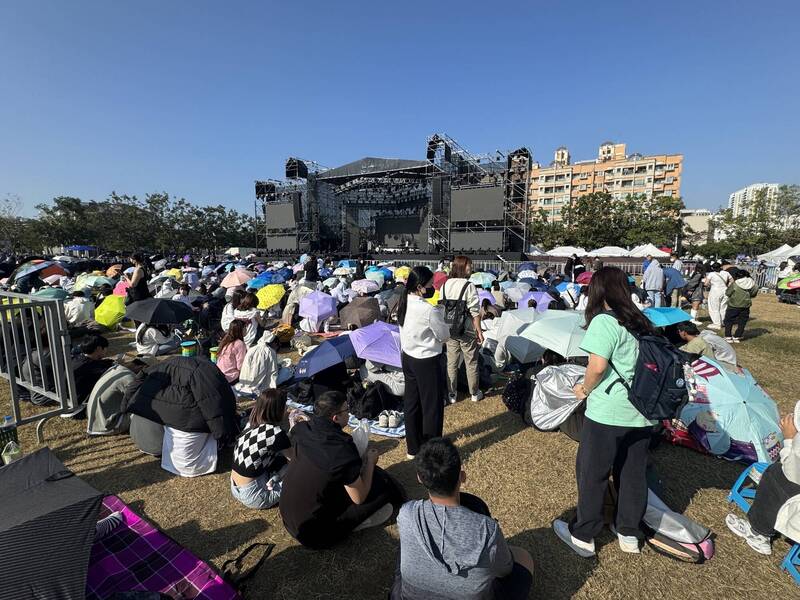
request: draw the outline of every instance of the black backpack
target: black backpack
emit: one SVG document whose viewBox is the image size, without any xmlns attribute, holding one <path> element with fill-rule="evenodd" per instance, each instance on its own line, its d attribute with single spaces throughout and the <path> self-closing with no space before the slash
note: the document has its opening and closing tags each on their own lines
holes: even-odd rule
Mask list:
<svg viewBox="0 0 800 600">
<path fill-rule="evenodd" d="M 445 285 L 441 287 L 442 297 L 440 303 L 444 308 L 444 320 L 449 325 L 451 338 L 462 337 L 467 327 L 467 324 L 471 317 L 466 302 L 463 298 L 467 288 L 471 284 L 467 281 L 462 288 L 457 300 L 452 299 L 448 300 L 445 296 Z"/>
<path fill-rule="evenodd" d="M 501 397 L 503 403 L 509 411 L 518 415 L 522 416 L 524 421 L 524 414 L 526 402 L 531 398 L 532 380 L 520 371 L 512 374 L 504 389 Z"/>
<path fill-rule="evenodd" d="M 639 341 L 639 351 L 632 382 L 629 385 L 609 359 L 609 365 L 619 377 L 606 388 L 606 393 L 619 382 L 627 389 L 629 400 L 644 417 L 650 420 L 668 420 L 676 418 L 688 400 L 688 392 L 685 379 L 684 364 L 688 362 L 689 354 L 679 350 L 663 336 L 631 333 Z"/>
</svg>

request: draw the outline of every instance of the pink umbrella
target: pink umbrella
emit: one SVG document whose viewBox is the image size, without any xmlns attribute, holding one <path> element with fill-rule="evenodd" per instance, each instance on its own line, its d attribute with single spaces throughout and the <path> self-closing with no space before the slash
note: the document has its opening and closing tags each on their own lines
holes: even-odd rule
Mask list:
<svg viewBox="0 0 800 600">
<path fill-rule="evenodd" d="M 253 274 L 245 269 L 234 269 L 222 280 L 221 285 L 222 287 L 229 288 L 237 287 L 246 283 L 253 278 Z"/>
<path fill-rule="evenodd" d="M 354 281 L 351 285 L 351 289 L 359 293 L 367 294 L 378 291 L 380 287 L 374 280 L 366 279 Z"/>
<path fill-rule="evenodd" d="M 592 278 L 593 272 L 585 271 L 579 275 L 576 280 L 576 283 L 584 285 L 589 284 Z"/>
<path fill-rule="evenodd" d="M 126 280 L 120 280 L 116 285 L 113 290 L 113 295 L 118 296 L 127 296 L 127 290 L 131 284 Z"/>
<path fill-rule="evenodd" d="M 445 273 L 440 271 L 434 272 L 433 281 L 433 285 L 436 290 L 440 289 L 448 279 L 448 275 Z"/>
<path fill-rule="evenodd" d="M 300 271 L 304 270 L 304 264 L 298 263 L 299 264 L 295 264 L 292 268 L 293 273 L 297 273 Z"/>
</svg>

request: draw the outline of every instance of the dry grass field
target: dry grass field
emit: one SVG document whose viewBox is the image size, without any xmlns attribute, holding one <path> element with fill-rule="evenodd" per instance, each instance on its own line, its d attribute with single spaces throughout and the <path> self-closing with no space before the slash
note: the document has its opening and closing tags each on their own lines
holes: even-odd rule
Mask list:
<svg viewBox="0 0 800 600">
<path fill-rule="evenodd" d="M 550 531 L 551 520 L 573 512 L 576 495 L 574 464 L 577 445 L 563 434 L 537 432 L 506 411 L 497 393 L 479 403 L 461 402 L 446 409 L 445 430 L 460 446 L 468 477 L 466 490 L 485 499 L 510 542 L 530 550 L 536 563 L 532 597 L 553 600 L 563 598 L 799 598 L 798 588 L 778 566 L 788 547 L 784 540 L 776 542 L 772 557 L 759 556 L 726 529 L 723 518 L 730 509 L 725 496 L 743 466 L 663 444 L 653 452 L 653 460 L 665 486 L 664 500 L 715 531 L 717 556 L 705 565 L 687 565 L 662 557 L 647 548 L 640 556 L 623 555 L 607 531 L 600 536 L 597 560 L 584 560 L 571 553 Z M 114 493 L 204 559 L 218 566 L 256 540 L 276 543 L 275 552 L 245 588 L 245 597 L 281 600 L 370 599 L 386 598 L 398 549 L 398 533 L 395 525 L 354 534 L 348 542 L 331 551 L 315 552 L 301 548 L 285 532 L 276 509 L 261 511 L 247 510 L 231 498 L 226 464 L 215 475 L 185 480 L 164 472 L 156 459 L 139 453 L 126 436 L 86 438 L 84 421 L 55 418 L 45 428 L 47 443 L 67 465 L 99 490 Z M 798 400 L 796 380 L 800 371 L 800 308 L 778 304 L 772 295 L 757 297 L 745 341 L 737 347 L 742 365 L 748 367 L 785 412 Z M 379 464 L 400 480 L 413 498 L 423 496 L 402 442 L 377 438 L 372 440 L 382 453 Z M 36 449 L 33 425 L 20 429 L 24 451 Z"/>
</svg>

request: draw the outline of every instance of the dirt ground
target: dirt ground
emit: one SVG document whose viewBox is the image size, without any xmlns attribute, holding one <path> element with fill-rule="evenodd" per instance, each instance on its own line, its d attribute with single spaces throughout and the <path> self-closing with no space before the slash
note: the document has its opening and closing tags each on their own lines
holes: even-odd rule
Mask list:
<svg viewBox="0 0 800 600">
<path fill-rule="evenodd" d="M 623 555 L 607 530 L 598 538 L 599 552 L 596 560 L 583 560 L 572 553 L 554 535 L 549 525 L 554 518 L 573 514 L 576 496 L 574 467 L 577 444 L 561 434 L 537 432 L 506 411 L 497 392 L 478 404 L 463 400 L 445 411 L 445 431 L 460 447 L 468 477 L 465 490 L 483 497 L 500 523 L 509 542 L 529 549 L 537 565 L 531 598 L 725 598 L 787 598 L 800 596 L 791 578 L 780 570 L 779 564 L 789 547 L 785 540 L 776 541 L 772 557 L 759 556 L 725 528 L 724 517 L 731 509 L 725 495 L 744 466 L 663 444 L 654 451 L 653 460 L 665 486 L 666 503 L 711 528 L 716 535 L 716 556 L 704 565 L 687 565 L 660 556 L 647 548 L 640 556 Z M 160 468 L 158 460 L 139 453 L 126 436 L 86 438 L 84 421 L 55 418 L 45 426 L 46 442 L 67 465 L 97 489 L 117 495 L 195 553 L 217 567 L 255 541 L 276 543 L 275 552 L 243 590 L 246 598 L 283 600 L 348 598 L 356 600 L 386 598 L 398 550 L 398 533 L 395 525 L 361 532 L 334 550 L 316 552 L 303 549 L 286 534 L 276 509 L 257 511 L 244 508 L 230 496 L 228 469 L 224 464 L 217 474 L 194 479 L 176 478 Z M 757 297 L 744 342 L 736 347 L 742 364 L 749 368 L 786 413 L 797 399 L 796 381 L 800 366 L 799 307 L 778 304 L 773 295 Z M 411 497 L 423 497 L 402 441 L 373 438 L 382 453 L 379 463 L 405 485 Z M 19 430 L 24 451 L 36 449 L 33 424 Z M 118 337 L 117 348 L 126 341 Z"/>
</svg>

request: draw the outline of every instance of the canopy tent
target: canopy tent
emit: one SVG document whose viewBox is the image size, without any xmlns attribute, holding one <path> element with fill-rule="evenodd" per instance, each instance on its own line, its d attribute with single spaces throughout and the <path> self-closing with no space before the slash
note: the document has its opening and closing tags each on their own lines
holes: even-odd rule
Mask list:
<svg viewBox="0 0 800 600">
<path fill-rule="evenodd" d="M 537 246 L 533 245 L 531 245 L 528 250 L 528 254 L 536 256 L 540 256 L 548 254 L 544 251 L 544 250 Z"/>
<path fill-rule="evenodd" d="M 57 598 L 61 600 L 84 599 L 87 572 L 102 496 L 100 492 L 68 470 L 46 446 L 0 469 L 0 504 L 4 513 L 0 523 L 0 571 L 4 598 Z"/>
<path fill-rule="evenodd" d="M 769 252 L 764 253 L 757 256 L 758 260 L 765 260 L 776 259 L 782 257 L 788 251 L 792 251 L 793 247 L 785 243 L 779 247 Z"/>
<path fill-rule="evenodd" d="M 649 255 L 655 258 L 664 258 L 669 257 L 669 253 L 664 251 L 663 251 L 651 243 L 641 245 L 634 248 L 629 252 L 628 256 L 644 258 Z"/>
<path fill-rule="evenodd" d="M 580 257 L 586 255 L 586 250 L 580 247 L 564 246 L 560 246 L 552 249 L 545 254 L 549 256 L 562 257 L 568 257 L 574 254 Z"/>
<path fill-rule="evenodd" d="M 629 251 L 621 247 L 617 246 L 604 246 L 588 253 L 588 256 L 593 257 L 625 257 L 629 256 Z"/>
</svg>

